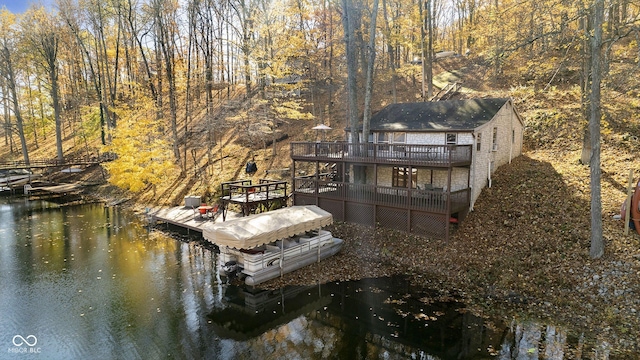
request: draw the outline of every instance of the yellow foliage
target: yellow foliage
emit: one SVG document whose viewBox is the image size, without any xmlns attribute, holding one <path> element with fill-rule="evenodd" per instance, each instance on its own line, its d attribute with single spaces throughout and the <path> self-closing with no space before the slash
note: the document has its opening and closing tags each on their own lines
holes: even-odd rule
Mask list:
<svg viewBox="0 0 640 360">
<path fill-rule="evenodd" d="M 314 118 L 312 114 L 308 112 L 303 112 L 303 107 L 299 101 L 289 100 L 279 101 L 275 98 L 271 107 L 273 111 L 274 111 L 278 118 L 284 119 L 301 120 L 311 120 Z"/>
<path fill-rule="evenodd" d="M 117 154 L 117 159 L 105 166 L 110 174 L 110 182 L 119 187 L 134 192 L 140 192 L 149 186 L 153 186 L 161 183 L 168 172 L 176 166 L 172 161 L 171 145 L 163 138 L 162 123 L 156 119 L 155 108 L 151 100 L 142 98 L 136 102 L 135 107 L 117 109 L 118 125 L 115 130 L 112 143 L 106 150 Z"/>
</svg>

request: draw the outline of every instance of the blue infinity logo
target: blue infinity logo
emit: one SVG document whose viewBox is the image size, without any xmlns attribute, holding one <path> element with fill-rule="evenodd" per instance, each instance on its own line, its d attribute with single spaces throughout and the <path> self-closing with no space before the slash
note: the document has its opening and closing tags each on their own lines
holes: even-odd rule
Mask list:
<svg viewBox="0 0 640 360">
<path fill-rule="evenodd" d="M 20 335 L 15 335 L 12 340 L 13 344 L 18 347 L 26 344 L 28 346 L 32 347 L 36 345 L 37 344 L 37 340 L 36 336 L 32 335 L 28 335 L 26 338 Z M 32 342 L 30 340 L 31 338 Z"/>
</svg>

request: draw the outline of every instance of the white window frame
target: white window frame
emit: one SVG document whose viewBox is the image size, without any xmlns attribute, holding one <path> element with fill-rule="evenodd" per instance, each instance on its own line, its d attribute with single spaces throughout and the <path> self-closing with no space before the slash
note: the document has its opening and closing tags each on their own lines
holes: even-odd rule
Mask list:
<svg viewBox="0 0 640 360">
<path fill-rule="evenodd" d="M 458 135 L 457 133 L 446 133 L 445 136 L 445 144 L 448 145 L 457 145 Z M 451 140 L 450 142 L 449 138 L 451 135 L 453 138 L 452 142 Z"/>
<path fill-rule="evenodd" d="M 492 151 L 494 151 L 494 152 L 498 150 L 498 127 L 494 127 L 493 129 L 492 146 Z"/>
</svg>

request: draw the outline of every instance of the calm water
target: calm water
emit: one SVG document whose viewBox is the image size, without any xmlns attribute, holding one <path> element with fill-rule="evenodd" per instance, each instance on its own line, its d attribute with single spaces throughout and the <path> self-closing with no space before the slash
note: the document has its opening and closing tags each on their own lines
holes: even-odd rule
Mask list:
<svg viewBox="0 0 640 360">
<path fill-rule="evenodd" d="M 195 242 L 179 241 L 159 231 L 149 231 L 131 214 L 98 205 L 63 207 L 44 202 L 28 202 L 23 199 L 0 198 L 0 359 L 138 359 L 321 359 L 326 358 L 349 359 L 475 359 L 496 358 L 505 359 L 572 358 L 583 346 L 581 340 L 556 327 L 534 323 L 488 322 L 464 310 L 463 304 L 454 302 L 426 305 L 418 300 L 426 294 L 412 290 L 404 279 L 372 279 L 307 287 L 291 287 L 273 291 L 255 291 L 226 284 L 216 274 L 216 254 Z"/>
</svg>

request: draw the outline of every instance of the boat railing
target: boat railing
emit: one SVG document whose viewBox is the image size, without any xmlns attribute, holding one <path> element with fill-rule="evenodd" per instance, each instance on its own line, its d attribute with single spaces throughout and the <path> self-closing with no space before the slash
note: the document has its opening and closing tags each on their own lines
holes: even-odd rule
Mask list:
<svg viewBox="0 0 640 360">
<path fill-rule="evenodd" d="M 301 236 L 298 240 L 295 245 L 283 249 L 278 245 L 265 245 L 265 251 L 255 254 L 251 254 L 243 253 L 244 263 L 244 271 L 248 276 L 260 270 L 270 266 L 279 266 L 278 260 L 286 262 L 287 260 L 295 257 L 315 250 L 332 241 L 331 232 L 321 231 L 319 235 L 314 237 L 308 238 Z"/>
</svg>

